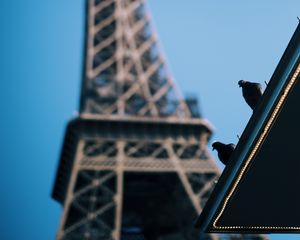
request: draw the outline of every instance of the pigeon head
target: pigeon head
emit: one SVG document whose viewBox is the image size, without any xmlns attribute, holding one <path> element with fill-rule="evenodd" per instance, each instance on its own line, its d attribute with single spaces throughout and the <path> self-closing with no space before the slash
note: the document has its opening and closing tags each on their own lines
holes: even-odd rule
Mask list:
<svg viewBox="0 0 300 240">
<path fill-rule="evenodd" d="M 214 149 L 218 150 L 220 149 L 220 147 L 224 145 L 223 143 L 219 142 L 215 142 L 212 144 L 212 148 L 214 148 L 211 150 L 216 150 Z"/>
<path fill-rule="evenodd" d="M 247 81 L 243 80 L 239 80 L 238 83 L 239 87 L 243 87 Z"/>
</svg>

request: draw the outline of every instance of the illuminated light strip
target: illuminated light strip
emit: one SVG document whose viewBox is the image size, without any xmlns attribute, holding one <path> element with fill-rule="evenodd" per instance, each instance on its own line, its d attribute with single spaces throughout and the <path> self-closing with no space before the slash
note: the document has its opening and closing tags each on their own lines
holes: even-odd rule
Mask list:
<svg viewBox="0 0 300 240">
<path fill-rule="evenodd" d="M 240 172 L 232 188 L 226 198 L 223 204 L 219 213 L 213 222 L 213 228 L 218 229 L 226 230 L 239 229 L 263 229 L 267 230 L 274 229 L 296 230 L 300 230 L 300 227 L 289 227 L 267 226 L 217 226 L 217 222 L 218 222 L 225 209 L 228 204 L 230 199 L 235 191 L 243 176 L 253 158 L 260 147 L 262 143 L 265 139 L 272 125 L 289 93 L 294 84 L 299 76 L 300 70 L 300 63 L 296 69 L 296 70 L 291 79 L 287 85 L 276 106 L 271 116 L 258 140 L 251 153 Z"/>
</svg>

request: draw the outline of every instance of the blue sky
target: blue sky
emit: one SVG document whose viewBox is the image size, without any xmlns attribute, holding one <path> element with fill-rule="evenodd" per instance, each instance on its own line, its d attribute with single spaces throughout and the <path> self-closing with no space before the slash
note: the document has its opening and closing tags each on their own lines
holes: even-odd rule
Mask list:
<svg viewBox="0 0 300 240">
<path fill-rule="evenodd" d="M 50 196 L 66 124 L 78 107 L 82 65 L 83 25 L 83 0 L 15 0 L 0 2 L 0 15 L 1 33 L 0 46 L 1 54 L 0 58 L 2 90 L 0 96 L 1 117 L 0 134 L 2 172 L 0 176 L 0 187 L 2 191 L 0 202 L 1 239 L 17 240 L 22 239 L 53 239 L 59 223 L 61 208 Z M 269 80 L 298 23 L 300 0 L 233 1 L 216 1 L 192 0 L 188 1 L 168 0 L 148 0 L 160 39 L 172 73 L 184 94 L 193 93 L 199 97 L 203 114 L 215 127 L 215 132 L 212 140 L 220 140 L 226 142 L 237 142 L 237 134 L 241 134 L 251 115 L 251 110 L 242 99 L 240 90 L 237 85 L 239 78 L 262 83 Z M 300 235 L 271 235 L 271 239 L 299 239 Z"/>
</svg>

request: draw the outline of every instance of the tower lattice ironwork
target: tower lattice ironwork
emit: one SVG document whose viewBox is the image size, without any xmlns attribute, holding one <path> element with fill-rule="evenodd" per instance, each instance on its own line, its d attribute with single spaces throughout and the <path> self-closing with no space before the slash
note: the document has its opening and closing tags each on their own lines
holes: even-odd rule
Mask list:
<svg viewBox="0 0 300 240">
<path fill-rule="evenodd" d="M 197 239 L 197 232 L 193 227 L 193 222 L 201 211 L 219 174 L 219 170 L 207 150 L 207 143 L 212 131 L 210 123 L 199 117 L 194 105 L 184 100 L 177 91 L 158 46 L 157 37 L 151 26 L 149 13 L 146 8 L 144 0 L 86 0 L 86 31 L 84 73 L 81 90 L 80 111 L 78 116 L 68 124 L 52 196 L 63 205 L 63 212 L 57 236 L 58 240 L 89 239 L 148 239 Z M 218 235 L 209 235 L 206 239 L 219 239 Z M 242 239 L 239 235 L 234 239 Z"/>
</svg>

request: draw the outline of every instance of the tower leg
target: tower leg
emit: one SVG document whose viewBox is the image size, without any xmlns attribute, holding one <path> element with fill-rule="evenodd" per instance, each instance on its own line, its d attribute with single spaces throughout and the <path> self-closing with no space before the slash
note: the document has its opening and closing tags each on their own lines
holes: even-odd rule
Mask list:
<svg viewBox="0 0 300 240">
<path fill-rule="evenodd" d="M 81 140 L 78 144 L 78 146 L 76 156 L 71 174 L 69 185 L 69 187 L 67 191 L 66 200 L 65 198 L 64 208 L 60 224 L 59 229 L 57 236 L 57 240 L 62 240 L 64 235 L 64 227 L 66 223 L 68 214 L 70 207 L 71 204 L 73 200 L 73 192 L 78 174 L 79 170 L 79 162 L 82 157 L 84 142 L 82 141 Z"/>
<path fill-rule="evenodd" d="M 122 214 L 123 194 L 123 190 L 124 182 L 123 184 L 124 176 L 124 145 L 125 145 L 124 141 L 118 141 L 117 144 L 118 153 L 117 162 L 116 172 L 117 178 L 117 189 L 115 197 L 116 208 L 115 229 L 113 233 L 113 237 L 115 240 L 119 240 L 121 235 Z"/>
</svg>

